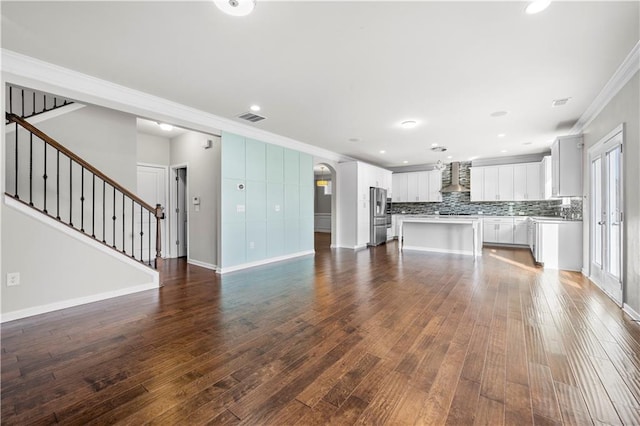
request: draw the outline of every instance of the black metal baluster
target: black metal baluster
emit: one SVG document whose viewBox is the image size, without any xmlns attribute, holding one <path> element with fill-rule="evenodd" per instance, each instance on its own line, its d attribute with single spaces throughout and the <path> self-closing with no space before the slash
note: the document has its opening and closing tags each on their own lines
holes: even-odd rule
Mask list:
<svg viewBox="0 0 640 426">
<path fill-rule="evenodd" d="M 106 220 L 105 216 L 106 206 L 106 184 L 104 180 L 103 181 L 103 187 L 102 208 L 103 212 L 102 214 L 103 230 L 102 228 L 103 243 L 107 244 L 106 243 Z"/>
<path fill-rule="evenodd" d="M 92 174 L 92 237 L 95 238 L 95 174 Z"/>
<path fill-rule="evenodd" d="M 135 234 L 134 217 L 135 211 L 134 206 L 134 201 L 132 198 L 132 224 L 131 222 L 132 230 L 132 249 L 131 254 L 132 258 L 135 258 L 135 252 L 134 248 Z"/>
<path fill-rule="evenodd" d="M 24 97 L 24 89 L 21 89 L 21 105 L 22 115 L 20 116 L 24 117 L 25 115 L 24 106 L 25 108 Z"/>
<path fill-rule="evenodd" d="M 13 102 L 12 97 L 13 99 L 12 92 L 13 87 L 11 85 L 9 88 L 9 95 L 10 105 L 9 110 L 10 114 L 13 114 Z M 17 123 L 16 124 L 17 126 Z"/>
<path fill-rule="evenodd" d="M 35 110 L 36 98 L 36 94 L 34 90 L 32 93 L 32 111 L 31 116 L 35 115 Z"/>
<path fill-rule="evenodd" d="M 16 121 L 15 138 L 15 191 L 14 195 L 16 199 L 19 199 L 18 190 L 18 156 L 19 158 L 18 151 L 18 131 L 19 129 L 18 124 Z"/>
<path fill-rule="evenodd" d="M 115 210 L 116 204 L 116 189 L 117 188 L 113 187 L 113 217 L 112 215 L 113 225 L 112 229 L 113 237 L 113 242 L 112 246 L 115 248 L 116 247 L 115 238 L 115 230 L 116 214 Z"/>
<path fill-rule="evenodd" d="M 73 193 L 72 188 L 72 168 L 73 162 L 71 158 L 69 156 L 69 181 L 70 187 L 69 202 L 70 206 L 69 217 L 69 225 L 73 227 L 72 210 Z"/>
<path fill-rule="evenodd" d="M 84 232 L 84 200 L 85 202 L 84 193 L 84 166 L 82 166 L 81 171 L 81 223 L 81 231 Z"/>
<path fill-rule="evenodd" d="M 151 211 L 149 211 L 148 214 L 149 218 L 148 223 L 148 242 L 149 260 L 149 265 L 151 265 L 151 221 Z"/>
<path fill-rule="evenodd" d="M 56 218 L 60 221 L 60 210 L 59 201 L 60 187 L 59 189 L 60 183 L 60 167 L 59 165 L 60 151 L 57 151 L 56 166 L 56 198 L 57 214 Z"/>
<path fill-rule="evenodd" d="M 125 233 L 125 222 L 126 224 L 125 217 L 125 195 L 123 191 L 122 196 L 122 243 L 123 245 L 122 252 L 126 254 Z"/>
<path fill-rule="evenodd" d="M 53 107 L 54 109 L 57 108 L 57 98 L 58 97 L 54 96 L 54 103 Z"/>
<path fill-rule="evenodd" d="M 33 133 L 30 132 L 29 159 L 29 205 L 33 207 L 32 195 L 33 197 L 33 192 L 32 188 L 33 184 Z"/>
<path fill-rule="evenodd" d="M 140 242 L 140 246 L 141 252 L 140 261 L 143 261 L 143 234 L 144 236 L 143 227 L 143 208 L 141 204 L 140 207 L 140 238 L 141 238 Z"/>
<path fill-rule="evenodd" d="M 44 171 L 43 178 L 44 192 L 43 190 L 44 198 L 44 206 L 43 212 L 48 215 L 47 206 L 47 178 L 48 180 L 47 171 L 47 145 L 45 141 L 43 139 L 44 155 Z"/>
</svg>

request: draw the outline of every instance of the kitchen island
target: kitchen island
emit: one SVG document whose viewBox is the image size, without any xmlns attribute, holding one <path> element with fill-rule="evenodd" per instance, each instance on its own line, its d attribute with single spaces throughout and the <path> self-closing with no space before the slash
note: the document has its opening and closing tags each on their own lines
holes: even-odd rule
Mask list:
<svg viewBox="0 0 640 426">
<path fill-rule="evenodd" d="M 403 216 L 398 218 L 399 242 L 398 247 L 401 252 L 403 249 L 468 255 L 475 257 L 482 255 L 482 219 L 471 216 Z"/>
</svg>

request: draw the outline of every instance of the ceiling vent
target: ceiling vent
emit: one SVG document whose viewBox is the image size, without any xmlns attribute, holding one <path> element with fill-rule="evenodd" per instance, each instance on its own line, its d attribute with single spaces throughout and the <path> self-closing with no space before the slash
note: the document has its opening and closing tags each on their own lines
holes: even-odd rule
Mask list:
<svg viewBox="0 0 640 426">
<path fill-rule="evenodd" d="M 447 151 L 447 148 L 443 146 L 436 146 L 434 147 L 430 147 L 431 151 L 438 152 L 443 152 Z"/>
<path fill-rule="evenodd" d="M 552 106 L 555 107 L 562 106 L 566 105 L 571 98 L 564 98 L 560 99 L 557 99 L 552 101 Z"/>
<path fill-rule="evenodd" d="M 238 114 L 238 118 L 254 123 L 257 122 L 264 120 L 266 117 L 261 116 L 253 113 L 251 112 L 246 112 L 239 115 Z"/>
</svg>

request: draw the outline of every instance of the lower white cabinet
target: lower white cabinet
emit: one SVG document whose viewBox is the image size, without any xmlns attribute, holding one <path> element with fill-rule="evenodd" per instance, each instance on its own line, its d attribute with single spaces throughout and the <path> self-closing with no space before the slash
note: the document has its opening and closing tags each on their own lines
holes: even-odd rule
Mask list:
<svg viewBox="0 0 640 426">
<path fill-rule="evenodd" d="M 579 271 L 582 269 L 582 221 L 568 221 L 548 219 L 533 219 L 535 241 L 533 248 L 533 253 L 535 260 L 546 268 Z"/>
<path fill-rule="evenodd" d="M 483 242 L 489 244 L 500 244 L 521 245 L 525 246 L 528 244 L 527 221 L 527 217 L 485 217 L 483 220 Z"/>
</svg>

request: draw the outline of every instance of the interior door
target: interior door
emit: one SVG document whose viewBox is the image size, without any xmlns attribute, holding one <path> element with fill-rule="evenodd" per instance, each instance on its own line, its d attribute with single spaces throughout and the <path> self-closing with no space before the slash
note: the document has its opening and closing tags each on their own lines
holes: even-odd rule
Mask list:
<svg viewBox="0 0 640 426">
<path fill-rule="evenodd" d="M 618 132 L 590 153 L 591 193 L 591 213 L 590 226 L 591 230 L 590 273 L 592 280 L 617 303 L 621 305 L 623 301 L 622 263 L 623 257 L 623 211 L 622 150 L 622 132 Z"/>
<path fill-rule="evenodd" d="M 161 166 L 137 165 L 137 193 L 139 197 L 152 206 L 159 204 L 166 209 L 167 205 L 166 184 L 166 168 Z M 138 245 L 136 240 L 136 251 L 141 250 L 137 255 L 141 255 L 143 260 L 146 261 L 155 258 L 155 219 L 151 218 L 151 230 L 149 231 L 150 220 L 148 214 L 139 215 L 135 213 L 135 234 L 138 235 L 140 228 L 145 234 L 151 233 L 151 240 L 146 234 L 142 239 L 142 246 Z M 162 221 L 161 257 L 166 257 L 167 242 L 166 221 Z"/>
</svg>

